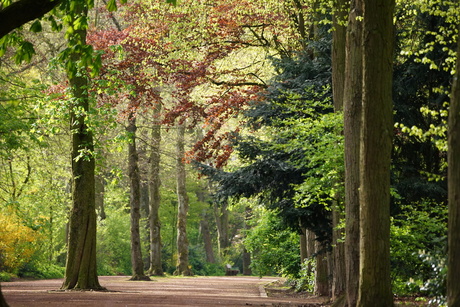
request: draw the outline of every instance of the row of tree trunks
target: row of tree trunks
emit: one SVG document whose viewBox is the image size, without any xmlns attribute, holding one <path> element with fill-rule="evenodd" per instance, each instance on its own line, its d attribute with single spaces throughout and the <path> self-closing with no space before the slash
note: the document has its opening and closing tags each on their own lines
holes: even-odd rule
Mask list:
<svg viewBox="0 0 460 307">
<path fill-rule="evenodd" d="M 345 273 L 346 305 L 351 306 L 392 306 L 389 257 L 389 245 L 390 159 L 392 144 L 392 101 L 391 97 L 392 79 L 393 24 L 392 24 L 394 0 L 351 0 L 346 34 L 339 21 L 344 19 L 343 9 L 347 6 L 346 1 L 336 0 L 335 5 L 333 56 L 333 84 L 334 106 L 336 111 L 344 110 L 345 164 L 345 219 L 346 223 L 345 256 Z M 337 299 L 342 291 L 343 280 L 333 280 L 333 299 Z M 340 250 L 336 244 L 334 255 L 334 266 L 340 263 Z M 338 210 L 333 217 L 335 226 L 338 221 Z M 338 274 L 338 268 L 334 267 L 334 277 Z"/>
</svg>

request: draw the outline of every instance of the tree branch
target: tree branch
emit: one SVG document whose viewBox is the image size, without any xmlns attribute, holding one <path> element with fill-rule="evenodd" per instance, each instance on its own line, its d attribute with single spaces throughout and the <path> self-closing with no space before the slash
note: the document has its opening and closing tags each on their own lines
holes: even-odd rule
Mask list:
<svg viewBox="0 0 460 307">
<path fill-rule="evenodd" d="M 251 82 L 233 82 L 219 81 L 209 78 L 208 79 L 209 81 L 214 84 L 220 86 L 220 85 L 224 85 L 233 87 L 244 86 L 259 86 L 265 88 L 267 88 L 267 86 L 265 83 Z M 261 81 L 263 82 L 262 79 Z"/>
<path fill-rule="evenodd" d="M 0 10 L 0 38 L 17 28 L 32 20 L 42 17 L 60 3 L 60 0 L 22 0 L 13 3 L 5 8 Z"/>
</svg>

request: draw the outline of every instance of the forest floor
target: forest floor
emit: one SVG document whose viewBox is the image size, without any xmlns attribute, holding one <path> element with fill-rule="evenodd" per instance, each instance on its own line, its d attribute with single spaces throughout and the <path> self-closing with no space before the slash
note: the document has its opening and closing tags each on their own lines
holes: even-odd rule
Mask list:
<svg viewBox="0 0 460 307">
<path fill-rule="evenodd" d="M 95 306 L 99 307 L 126 306 L 271 306 L 279 307 L 286 306 L 299 306 L 303 307 L 318 306 L 327 306 L 329 299 L 325 297 L 318 297 L 305 294 L 294 293 L 282 287 L 274 286 L 279 279 L 275 277 L 265 277 L 261 278 L 245 276 L 219 277 L 174 277 L 154 278 L 150 281 L 129 281 L 127 276 L 103 276 L 99 278 L 100 284 L 108 291 L 67 291 L 59 290 L 62 283 L 61 279 L 45 280 L 20 280 L 2 283 L 2 291 L 5 298 L 10 307 L 29 306 Z"/>
</svg>

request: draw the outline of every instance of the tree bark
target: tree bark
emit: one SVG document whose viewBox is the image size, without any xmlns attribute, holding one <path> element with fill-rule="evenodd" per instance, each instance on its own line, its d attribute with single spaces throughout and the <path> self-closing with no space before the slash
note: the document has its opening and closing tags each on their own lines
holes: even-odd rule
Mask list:
<svg viewBox="0 0 460 307">
<path fill-rule="evenodd" d="M 161 227 L 159 213 L 161 199 L 160 194 L 160 187 L 161 183 L 160 176 L 160 156 L 161 134 L 160 118 L 161 108 L 161 104 L 157 102 L 153 113 L 154 121 L 152 129 L 149 178 L 149 191 L 150 195 L 149 200 L 149 213 L 150 235 L 150 267 L 148 271 L 149 275 L 160 276 L 164 275 L 162 264 L 162 260 L 161 251 L 162 247 L 161 238 Z"/>
<path fill-rule="evenodd" d="M 104 178 L 101 176 L 96 176 L 95 181 L 95 190 L 96 192 L 95 197 L 96 211 L 98 212 L 99 216 L 102 220 L 106 218 L 105 210 L 104 205 L 104 193 L 105 195 Z"/>
<path fill-rule="evenodd" d="M 249 251 L 244 247 L 243 250 L 242 260 L 243 264 L 243 275 L 244 275 L 248 276 L 252 274 L 251 266 L 251 255 Z M 249 222 L 252 216 L 252 209 L 250 206 L 246 206 L 245 211 L 245 217 L 244 222 L 245 220 L 244 227 L 246 231 L 248 231 L 252 228 L 249 224 Z"/>
<path fill-rule="evenodd" d="M 345 154 L 345 249 L 346 293 L 348 306 L 356 306 L 358 297 L 359 279 L 359 256 L 360 236 L 359 213 L 360 208 L 359 197 L 360 175 L 359 163 L 360 157 L 360 137 L 362 109 L 362 22 L 358 17 L 362 17 L 363 11 L 363 5 L 362 0 L 352 0 L 348 23 L 346 43 L 346 57 L 344 105 L 344 132 Z"/>
<path fill-rule="evenodd" d="M 343 100 L 345 88 L 344 86 L 345 80 L 345 64 L 346 54 L 345 50 L 346 40 L 346 17 L 348 9 L 348 0 L 334 0 L 333 28 L 334 26 L 332 45 L 332 83 L 333 97 L 334 111 L 338 112 L 343 110 Z"/>
<path fill-rule="evenodd" d="M 130 182 L 130 213 L 131 221 L 130 225 L 131 237 L 131 251 L 132 273 L 130 280 L 150 280 L 150 278 L 144 274 L 144 267 L 141 248 L 140 228 L 139 224 L 140 218 L 140 198 L 141 194 L 140 183 L 140 176 L 138 162 L 138 155 L 136 145 L 136 132 L 137 130 L 135 114 L 131 113 L 128 119 L 127 133 L 128 131 L 130 141 L 128 145 L 128 170 Z"/>
<path fill-rule="evenodd" d="M 300 236 L 300 257 L 301 263 L 304 263 L 305 260 L 308 259 L 307 248 L 307 238 L 306 234 L 307 230 L 306 228 L 300 225 L 300 229 L 301 233 L 299 236 Z"/>
<path fill-rule="evenodd" d="M 322 245 L 319 241 L 315 241 L 316 263 L 315 286 L 315 294 L 319 296 L 330 296 L 329 286 L 328 273 L 328 269 L 327 254 Z"/>
<path fill-rule="evenodd" d="M 79 64 L 83 55 L 75 51 L 69 60 L 74 67 L 67 71 L 73 100 L 70 112 L 70 126 L 72 133 L 72 174 L 73 178 L 72 187 L 72 198 L 73 206 L 70 217 L 67 259 L 65 276 L 62 289 L 102 289 L 98 280 L 96 262 L 96 220 L 95 197 L 95 167 L 93 135 L 86 123 L 86 115 L 89 111 L 88 82 L 87 69 Z M 69 47 L 77 45 L 84 46 L 86 42 L 86 29 L 77 29 L 69 40 Z M 78 2 L 72 16 L 73 20 L 87 15 L 87 8 L 85 4 Z"/>
<path fill-rule="evenodd" d="M 315 247 L 315 237 L 316 237 L 313 231 L 307 229 L 306 232 L 306 243 L 307 255 L 307 259 L 312 259 L 313 255 L 314 256 L 316 248 Z M 307 268 L 308 276 L 310 276 L 310 275 L 313 270 L 312 264 L 310 263 L 309 263 Z"/>
<path fill-rule="evenodd" d="M 460 41 L 459 39 L 457 53 L 456 72 L 453 81 L 449 111 L 448 126 L 448 202 L 449 206 L 448 219 L 448 235 L 447 294 L 448 306 L 452 307 L 456 307 L 460 306 L 460 284 L 459 280 L 460 272 L 460 82 L 459 78 L 460 70 Z"/>
<path fill-rule="evenodd" d="M 360 217 L 361 226 L 360 239 L 360 279 L 358 299 L 358 306 L 393 306 L 393 298 L 391 290 L 390 271 L 390 170 L 393 130 L 392 107 L 392 74 L 393 52 L 393 18 L 394 0 L 364 0 L 363 49 L 363 119 L 361 132 L 360 187 L 360 202 L 361 206 Z"/>
<path fill-rule="evenodd" d="M 205 211 L 202 215 L 202 219 L 200 223 L 201 230 L 203 237 L 203 239 L 204 247 L 206 255 L 206 261 L 209 263 L 215 263 L 214 251 L 213 250 L 211 234 L 209 229 L 209 225 L 208 220 L 209 216 Z"/>
<path fill-rule="evenodd" d="M 20 0 L 0 10 L 0 38 L 6 35 L 15 29 L 20 27 L 28 22 L 38 18 L 40 18 L 50 11 L 55 7 L 62 1 L 59 0 Z"/>
<path fill-rule="evenodd" d="M 348 8 L 348 0 L 334 0 L 333 25 L 334 29 L 333 33 L 332 50 L 332 84 L 334 112 L 341 112 L 343 109 L 344 90 L 345 76 L 345 61 L 346 55 L 345 51 L 346 39 L 346 19 Z M 332 214 L 333 230 L 333 235 L 332 242 L 333 246 L 332 255 L 333 259 L 332 264 L 332 301 L 338 300 L 345 291 L 346 286 L 345 257 L 344 244 L 342 241 L 344 229 L 337 229 L 344 212 L 342 207 L 337 204 L 343 202 L 343 195 L 337 193 L 335 203 Z"/>
<path fill-rule="evenodd" d="M 335 301 L 341 298 L 346 289 L 346 281 L 345 258 L 345 248 L 342 239 L 344 236 L 344 230 L 341 228 L 337 228 L 343 215 L 339 208 L 335 208 L 337 209 L 333 209 L 332 215 L 333 225 L 334 225 L 332 237 L 333 246 L 332 253 L 333 260 L 332 263 L 333 264 L 332 271 L 332 284 L 331 288 L 332 296 L 332 301 Z"/>
<path fill-rule="evenodd" d="M 188 251 L 189 246 L 188 243 L 186 227 L 187 221 L 187 215 L 189 207 L 189 201 L 186 189 L 186 174 L 184 158 L 185 154 L 185 125 L 183 124 L 178 126 L 177 133 L 177 142 L 176 146 L 177 154 L 176 160 L 177 178 L 178 215 L 177 218 L 177 245 L 178 257 L 175 275 L 191 276 L 193 271 L 189 268 Z"/>
<path fill-rule="evenodd" d="M 215 263 L 215 260 L 213 247 L 211 234 L 208 221 L 210 217 L 209 207 L 202 210 L 200 225 L 200 230 L 203 237 L 203 241 L 206 257 L 206 261 L 209 263 Z M 206 196 L 207 192 L 204 186 L 201 189 L 197 190 L 196 194 L 198 201 L 202 203 L 206 203 Z M 198 138 L 202 139 L 201 129 L 197 129 L 197 134 Z"/>
<path fill-rule="evenodd" d="M 229 246 L 228 223 L 228 206 L 227 202 L 225 202 L 220 204 L 214 203 L 214 211 L 217 229 L 218 235 L 218 245 L 219 255 L 225 255 Z"/>
</svg>

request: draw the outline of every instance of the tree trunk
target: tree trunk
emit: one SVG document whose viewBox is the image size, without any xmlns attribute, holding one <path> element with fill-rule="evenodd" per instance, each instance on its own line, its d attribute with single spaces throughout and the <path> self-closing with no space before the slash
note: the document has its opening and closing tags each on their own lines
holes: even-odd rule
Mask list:
<svg viewBox="0 0 460 307">
<path fill-rule="evenodd" d="M 161 104 L 157 103 L 154 109 L 154 121 L 152 129 L 151 147 L 150 156 L 149 185 L 149 190 L 150 194 L 149 201 L 149 212 L 150 234 L 150 267 L 148 271 L 149 275 L 160 276 L 164 275 L 162 265 L 161 250 L 162 246 L 161 239 L 161 228 L 159 215 L 160 201 L 161 201 L 160 194 L 160 187 L 161 183 L 160 178 L 160 155 L 161 133 L 161 129 L 159 117 L 161 110 Z"/>
<path fill-rule="evenodd" d="M 333 28 L 334 26 L 332 46 L 332 83 L 334 111 L 340 113 L 343 109 L 345 74 L 345 64 L 346 54 L 345 50 L 346 40 L 346 18 L 348 10 L 348 0 L 334 0 Z M 345 257 L 344 244 L 342 241 L 344 229 L 337 229 L 343 214 L 343 209 L 337 204 L 343 202 L 343 195 L 336 194 L 336 201 L 332 214 L 333 231 L 332 270 L 332 300 L 335 301 L 340 298 L 345 291 L 346 286 Z"/>
<path fill-rule="evenodd" d="M 252 271 L 250 266 L 251 264 L 251 254 L 247 251 L 245 247 L 243 249 L 242 261 L 243 263 L 243 275 L 248 275 L 246 276 L 252 275 Z M 252 217 L 252 210 L 250 206 L 246 206 L 245 211 L 245 217 L 244 222 L 245 220 L 244 227 L 246 231 L 248 231 L 252 228 L 249 224 L 249 222 Z"/>
<path fill-rule="evenodd" d="M 1 283 L 0 285 L 0 307 L 7 307 L 9 306 L 6 301 L 3 295 L 1 288 Z"/>
<path fill-rule="evenodd" d="M 448 306 L 452 307 L 456 307 L 460 306 L 460 284 L 459 280 L 460 272 L 460 82 L 459 78 L 460 72 L 460 39 L 458 45 L 457 55 L 456 72 L 453 81 L 449 111 L 448 126 L 448 201 L 449 205 L 448 222 L 448 249 L 447 294 Z"/>
<path fill-rule="evenodd" d="M 72 191 L 72 198 L 73 206 L 70 217 L 69 228 L 68 249 L 65 276 L 62 289 L 102 289 L 98 281 L 96 263 L 96 220 L 95 197 L 95 167 L 93 135 L 86 123 L 86 115 L 89 110 L 88 83 L 87 67 L 79 66 L 83 55 L 74 51 L 70 59 L 73 66 L 67 71 L 73 99 L 70 114 L 70 126 L 72 133 L 72 174 L 73 178 Z M 69 40 L 69 47 L 84 46 L 86 42 L 86 30 L 77 28 Z M 74 21 L 82 16 L 87 16 L 87 7 L 79 1 L 72 17 Z"/>
<path fill-rule="evenodd" d="M 307 231 L 305 227 L 301 226 L 300 227 L 301 232 L 300 236 L 299 241 L 300 239 L 300 258 L 302 265 L 307 258 L 308 260 L 307 247 L 307 238 L 306 233 Z"/>
<path fill-rule="evenodd" d="M 218 245 L 219 255 L 225 255 L 229 246 L 228 223 L 228 206 L 227 202 L 225 202 L 220 204 L 214 203 L 214 210 L 215 216 L 218 235 Z"/>
<path fill-rule="evenodd" d="M 359 199 L 360 175 L 359 167 L 360 153 L 360 137 L 362 108 L 362 21 L 358 18 L 363 16 L 362 0 L 352 0 L 348 24 L 346 44 L 346 59 L 344 105 L 344 131 L 345 153 L 345 256 L 346 282 L 346 293 L 348 306 L 356 306 L 358 297 L 359 279 L 359 257 L 360 235 L 359 213 L 360 207 Z"/>
<path fill-rule="evenodd" d="M 185 152 L 185 125 L 178 125 L 177 134 L 177 142 L 176 146 L 177 154 L 176 160 L 177 176 L 177 187 L 178 205 L 177 228 L 177 245 L 178 257 L 175 275 L 182 275 L 189 276 L 193 274 L 189 267 L 188 252 L 188 243 L 186 227 L 187 221 L 187 215 L 189 207 L 189 201 L 186 189 L 186 174 L 184 158 Z"/>
<path fill-rule="evenodd" d="M 332 294 L 332 301 L 335 301 L 341 297 L 345 291 L 346 287 L 345 255 L 345 251 L 344 244 L 342 240 L 344 236 L 344 232 L 342 228 L 337 228 L 343 215 L 339 210 L 341 209 L 337 208 L 333 210 L 332 215 L 333 225 L 334 225 L 332 237 L 333 246 L 332 255 L 333 258 L 332 261 L 333 266 L 332 271 L 332 284 L 331 288 Z"/>
<path fill-rule="evenodd" d="M 213 250 L 211 234 L 209 229 L 209 225 L 208 220 L 209 216 L 205 211 L 202 215 L 202 219 L 200 223 L 201 231 L 203 238 L 204 247 L 206 255 L 206 261 L 209 263 L 215 263 L 214 251 Z"/>
<path fill-rule="evenodd" d="M 95 200 L 96 210 L 99 215 L 100 219 L 102 220 L 106 218 L 106 216 L 104 208 L 104 192 L 105 194 L 104 180 L 102 176 L 96 176 L 95 181 L 95 192 L 96 190 L 95 196 Z"/>
<path fill-rule="evenodd" d="M 127 131 L 129 134 L 130 141 L 128 145 L 128 168 L 130 183 L 130 213 L 131 221 L 130 226 L 131 234 L 131 251 L 132 273 L 130 280 L 150 280 L 150 278 L 144 274 L 144 266 L 142 258 L 140 231 L 139 223 L 140 219 L 140 197 L 141 193 L 140 186 L 140 176 L 138 164 L 138 155 L 136 145 L 136 130 L 137 130 L 135 114 L 131 113 L 129 116 L 128 121 Z"/>
<path fill-rule="evenodd" d="M 390 169 L 393 129 L 392 108 L 392 74 L 393 52 L 393 18 L 394 0 L 364 0 L 363 48 L 363 93 L 361 141 L 360 178 L 360 202 L 361 206 L 360 217 L 361 225 L 360 240 L 360 279 L 358 299 L 358 306 L 393 306 L 393 298 L 391 290 L 390 270 Z"/>
<path fill-rule="evenodd" d="M 334 4 L 333 27 L 334 27 L 332 45 L 332 83 L 333 97 L 334 111 L 337 112 L 343 110 L 343 104 L 345 76 L 345 63 L 346 55 L 345 51 L 346 39 L 346 17 L 348 10 L 348 5 L 347 7 L 348 0 L 334 0 Z"/>
<path fill-rule="evenodd" d="M 319 241 L 315 241 L 316 263 L 315 286 L 315 294 L 319 296 L 329 296 L 330 292 L 329 291 L 328 266 L 327 259 L 327 254 L 322 245 Z"/>
<path fill-rule="evenodd" d="M 316 237 L 313 231 L 307 229 L 306 232 L 306 245 L 307 255 L 307 259 L 312 259 L 313 255 L 314 256 L 316 248 L 315 247 L 315 237 Z M 308 276 L 310 276 L 310 275 L 313 270 L 313 268 L 311 263 L 310 261 L 307 268 Z"/>
<path fill-rule="evenodd" d="M 207 208 L 202 210 L 200 225 L 200 230 L 203 237 L 203 241 L 206 257 L 206 261 L 209 263 L 215 263 L 215 260 L 213 247 L 211 234 L 208 221 L 210 217 L 209 209 Z M 206 203 L 206 196 L 207 190 L 203 187 L 196 192 L 198 201 L 202 203 Z M 197 131 L 198 138 L 202 138 L 201 130 L 199 128 Z"/>
</svg>

